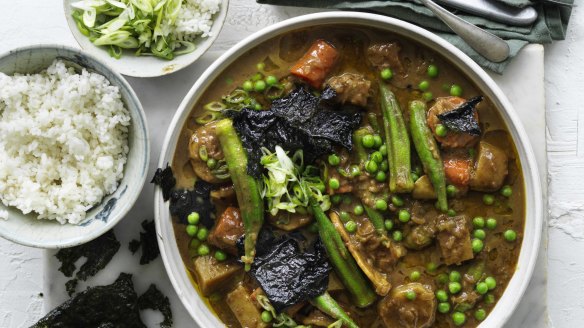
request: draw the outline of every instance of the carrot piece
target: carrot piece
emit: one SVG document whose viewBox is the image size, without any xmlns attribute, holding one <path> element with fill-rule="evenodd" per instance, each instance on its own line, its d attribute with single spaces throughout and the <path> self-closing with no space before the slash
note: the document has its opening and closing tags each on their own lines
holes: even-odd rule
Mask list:
<svg viewBox="0 0 584 328">
<path fill-rule="evenodd" d="M 290 70 L 291 74 L 301 78 L 308 82 L 312 87 L 319 88 L 322 84 L 339 57 L 338 51 L 330 44 L 324 40 L 318 39 L 313 43 L 309 49 L 296 63 Z"/>
<path fill-rule="evenodd" d="M 461 154 L 455 153 L 444 153 L 443 158 L 444 170 L 446 178 L 451 184 L 458 186 L 468 186 L 470 179 L 471 168 L 472 160 L 467 156 L 461 156 Z"/>
</svg>

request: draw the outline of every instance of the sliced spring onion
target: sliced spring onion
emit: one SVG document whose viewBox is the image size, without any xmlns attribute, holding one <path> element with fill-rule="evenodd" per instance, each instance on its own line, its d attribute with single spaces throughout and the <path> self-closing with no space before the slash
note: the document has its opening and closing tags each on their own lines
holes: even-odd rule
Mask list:
<svg viewBox="0 0 584 328">
<path fill-rule="evenodd" d="M 93 44 L 100 45 L 115 45 L 122 48 L 135 48 L 139 46 L 138 40 L 133 37 L 129 31 L 119 30 L 114 32 L 100 37 L 95 40 Z"/>
<path fill-rule="evenodd" d="M 217 112 L 215 112 L 205 111 L 202 115 L 196 118 L 195 117 L 195 122 L 200 125 L 204 125 L 210 122 L 215 121 L 223 117 L 221 113 Z"/>
</svg>

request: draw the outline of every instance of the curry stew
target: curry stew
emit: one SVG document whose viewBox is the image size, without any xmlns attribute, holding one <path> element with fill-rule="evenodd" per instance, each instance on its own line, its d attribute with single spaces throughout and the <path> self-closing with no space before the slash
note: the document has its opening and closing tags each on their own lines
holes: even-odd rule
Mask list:
<svg viewBox="0 0 584 328">
<path fill-rule="evenodd" d="M 524 184 L 519 161 L 511 136 L 493 104 L 446 58 L 410 40 L 383 31 L 347 26 L 330 26 L 294 31 L 260 44 L 236 60 L 207 89 L 193 109 L 182 131 L 172 165 L 178 188 L 206 187 L 213 213 L 174 214 L 173 223 L 183 261 L 196 282 L 195 287 L 227 327 L 476 327 L 491 312 L 515 271 L 523 234 L 525 207 Z"/>
</svg>

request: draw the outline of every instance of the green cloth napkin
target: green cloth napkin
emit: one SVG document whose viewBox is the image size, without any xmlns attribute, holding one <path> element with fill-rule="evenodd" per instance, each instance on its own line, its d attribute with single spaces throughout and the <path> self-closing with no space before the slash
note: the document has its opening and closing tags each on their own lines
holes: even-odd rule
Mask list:
<svg viewBox="0 0 584 328">
<path fill-rule="evenodd" d="M 460 38 L 456 35 L 441 21 L 435 17 L 431 11 L 414 0 L 395 0 L 371 1 L 347 0 L 343 1 L 327 0 L 257 0 L 257 3 L 288 6 L 296 6 L 331 9 L 369 11 L 401 19 L 433 31 L 467 54 L 480 65 L 493 71 L 501 74 L 511 59 L 528 43 L 539 43 L 543 44 L 550 43 L 554 40 L 561 40 L 565 39 L 567 27 L 569 21 L 574 0 L 491 0 L 502 2 L 515 7 L 523 7 L 532 5 L 538 10 L 538 19 L 530 26 L 513 26 L 491 21 L 487 19 L 458 11 L 454 11 L 458 16 L 504 39 L 509 45 L 511 52 L 510 58 L 504 62 L 498 63 L 491 62 L 477 53 Z"/>
</svg>

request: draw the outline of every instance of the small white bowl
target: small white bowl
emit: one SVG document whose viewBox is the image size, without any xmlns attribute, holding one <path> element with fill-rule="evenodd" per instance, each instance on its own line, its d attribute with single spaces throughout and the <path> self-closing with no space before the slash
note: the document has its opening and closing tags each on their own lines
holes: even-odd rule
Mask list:
<svg viewBox="0 0 584 328">
<path fill-rule="evenodd" d="M 314 26 L 335 25 L 350 25 L 380 29 L 403 36 L 427 47 L 449 59 L 494 105 L 499 111 L 515 143 L 521 164 L 524 177 L 526 218 L 522 244 L 515 273 L 509 282 L 504 293 L 486 319 L 481 323 L 479 327 L 502 327 L 512 314 L 524 293 L 532 275 L 538 254 L 543 224 L 542 208 L 543 204 L 541 187 L 536 160 L 527 135 L 517 114 L 504 94 L 488 74 L 466 55 L 454 46 L 435 34 L 409 23 L 384 16 L 357 12 L 327 12 L 300 16 L 272 25 L 257 32 L 243 40 L 226 52 L 207 69 L 196 82 L 180 105 L 171 123 L 164 141 L 159 164 L 160 168 L 172 160 L 181 130 L 193 107 L 210 84 L 231 64 L 251 49 L 262 43 L 279 35 L 295 30 Z M 159 246 L 165 267 L 171 281 L 180 299 L 199 327 L 224 327 L 222 323 L 207 306 L 195 289 L 182 261 L 176 241 L 167 203 L 163 201 L 161 189 L 157 188 L 155 192 L 155 221 Z"/>
<path fill-rule="evenodd" d="M 196 48 L 193 52 L 186 54 L 177 56 L 171 60 L 167 60 L 151 56 L 136 56 L 131 52 L 125 52 L 120 59 L 113 58 L 109 54 L 106 47 L 95 46 L 88 38 L 80 32 L 72 15 L 72 10 L 71 3 L 75 2 L 80 0 L 63 0 L 65 16 L 69 27 L 74 37 L 83 50 L 106 63 L 117 72 L 127 76 L 138 77 L 155 77 L 170 74 L 180 70 L 190 65 L 203 55 L 213 43 L 219 34 L 223 26 L 227 13 L 229 0 L 222 0 L 219 12 L 215 14 L 210 36 L 205 38 L 198 37 L 195 43 Z"/>
<path fill-rule="evenodd" d="M 131 121 L 128 140 L 129 151 L 124 169 L 124 175 L 116 191 L 112 194 L 105 197 L 102 202 L 88 211 L 86 220 L 79 225 L 67 224 L 61 224 L 54 220 L 39 220 L 34 213 L 24 215 L 19 209 L 4 206 L 0 201 L 0 211 L 8 210 L 8 220 L 0 220 L 0 236 L 23 245 L 42 248 L 59 248 L 75 246 L 89 241 L 98 237 L 112 228 L 121 220 L 134 204 L 141 191 L 147 176 L 147 171 L 150 155 L 150 147 L 145 114 L 138 98 L 130 86 L 124 78 L 99 60 L 76 49 L 59 45 L 38 45 L 13 50 L 0 56 L 0 72 L 10 75 L 17 73 L 37 73 L 45 69 L 57 58 L 74 67 L 82 67 L 92 72 L 101 74 L 113 85 L 118 86 L 124 102 L 131 116 Z"/>
</svg>

